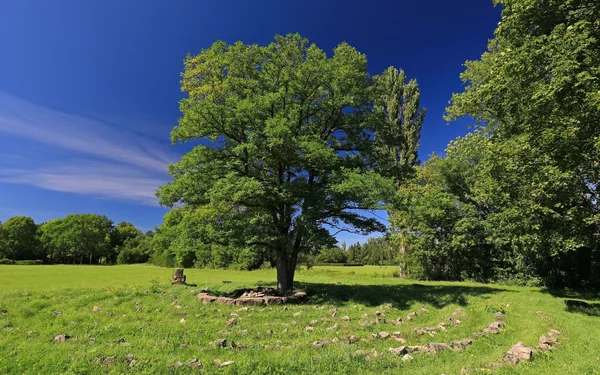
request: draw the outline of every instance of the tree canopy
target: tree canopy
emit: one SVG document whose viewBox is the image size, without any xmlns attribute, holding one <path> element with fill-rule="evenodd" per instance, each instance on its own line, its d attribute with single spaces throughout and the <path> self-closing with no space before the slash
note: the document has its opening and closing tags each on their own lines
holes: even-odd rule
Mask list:
<svg viewBox="0 0 600 375">
<path fill-rule="evenodd" d="M 598 188 L 600 172 L 599 144 L 600 134 L 600 6 L 596 0 L 503 0 L 495 2 L 503 6 L 502 18 L 485 53 L 476 61 L 468 61 L 461 77 L 466 84 L 464 92 L 454 95 L 446 114 L 449 121 L 468 115 L 479 123 L 479 131 L 450 144 L 444 158 L 434 157 L 418 170 L 418 177 L 400 191 L 398 210 L 404 213 L 396 218 L 396 226 L 409 237 L 405 242 L 412 243 L 413 269 L 427 277 L 438 278 L 491 278 L 515 277 L 523 279 L 531 278 L 550 285 L 588 285 L 600 283 L 600 255 L 599 251 L 600 215 Z"/>
<path fill-rule="evenodd" d="M 418 136 L 397 135 L 398 125 L 393 119 L 386 121 L 386 112 L 393 106 L 380 98 L 380 89 L 368 74 L 366 57 L 344 42 L 335 48 L 331 57 L 299 35 L 275 36 L 275 41 L 267 46 L 247 45 L 239 42 L 231 46 L 219 41 L 197 55 L 186 57 L 181 89 L 189 95 L 181 103 L 182 118 L 172 132 L 172 141 L 204 140 L 178 162 L 169 167 L 174 180 L 158 191 L 161 204 L 188 209 L 202 226 L 202 242 L 212 245 L 233 246 L 237 249 L 261 247 L 277 254 L 278 291 L 283 292 L 291 289 L 299 253 L 331 245 L 336 241 L 329 229 L 362 232 L 385 231 L 385 225 L 363 211 L 380 208 L 385 196 L 392 193 L 392 178 L 383 177 L 394 152 L 380 153 L 388 140 L 395 142 L 401 137 L 408 142 L 418 142 Z M 403 113 L 408 122 L 419 122 L 420 111 Z M 399 84 L 404 83 L 397 71 L 390 71 Z M 408 83 L 406 90 L 414 90 L 415 83 Z M 412 161 L 415 156 L 401 154 Z M 395 130 L 387 129 L 394 124 Z"/>
</svg>

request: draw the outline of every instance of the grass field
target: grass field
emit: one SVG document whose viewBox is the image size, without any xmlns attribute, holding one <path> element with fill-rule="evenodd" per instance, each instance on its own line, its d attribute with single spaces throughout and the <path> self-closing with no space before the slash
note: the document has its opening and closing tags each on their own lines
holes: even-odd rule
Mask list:
<svg viewBox="0 0 600 375">
<path fill-rule="evenodd" d="M 104 373 L 167 374 L 208 373 L 237 374 L 457 374 L 463 373 L 530 374 L 600 374 L 600 310 L 597 296 L 535 289 L 464 283 L 432 283 L 393 279 L 391 267 L 317 267 L 297 273 L 297 287 L 308 292 L 310 300 L 301 305 L 250 307 L 246 310 L 236 306 L 200 303 L 195 295 L 205 286 L 216 294 L 224 294 L 239 288 L 273 285 L 275 273 L 270 270 L 247 272 L 211 270 L 186 270 L 188 281 L 199 287 L 170 286 L 169 281 L 174 270 L 143 266 L 0 266 L 0 310 L 7 310 L 0 314 L 0 374 L 100 374 Z M 393 339 L 372 338 L 378 332 L 400 332 L 407 345 L 421 345 L 433 342 L 447 343 L 454 339 L 471 338 L 493 321 L 497 311 L 505 313 L 505 324 L 498 334 L 478 338 L 462 352 L 446 351 L 433 355 L 421 353 L 406 362 L 387 349 L 403 345 Z M 560 345 L 550 352 L 537 352 L 532 361 L 486 370 L 488 363 L 499 361 L 509 348 L 518 342 L 533 346 L 551 329 L 561 330 Z M 419 335 L 413 329 L 445 323 L 454 314 L 461 320 L 461 324 L 446 324 L 446 332 Z M 590 306 L 568 308 L 564 299 L 585 297 Z M 428 310 L 398 326 L 390 322 L 422 308 Z M 54 337 L 62 333 L 71 337 L 63 343 L 53 343 Z M 222 338 L 229 340 L 227 347 L 215 347 L 212 342 Z M 215 361 L 234 361 L 231 365 L 219 369 Z M 313 341 L 331 341 L 321 348 L 313 347 Z M 225 322 L 234 316 L 237 324 L 226 326 Z M 360 340 L 349 344 L 347 337 L 353 335 Z M 375 323 L 375 311 L 381 312 L 379 325 Z M 231 341 L 244 348 L 230 348 Z"/>
</svg>

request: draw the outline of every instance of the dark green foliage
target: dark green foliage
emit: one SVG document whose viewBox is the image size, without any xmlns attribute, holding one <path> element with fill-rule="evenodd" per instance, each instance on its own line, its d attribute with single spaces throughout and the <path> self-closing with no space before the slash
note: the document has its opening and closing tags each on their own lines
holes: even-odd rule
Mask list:
<svg viewBox="0 0 600 375">
<path fill-rule="evenodd" d="M 346 254 L 348 263 L 368 265 L 397 265 L 399 256 L 397 242 L 391 236 L 387 236 L 383 237 L 379 237 L 369 238 L 364 244 L 356 243 L 349 246 L 345 252 Z"/>
<path fill-rule="evenodd" d="M 449 145 L 446 158 L 433 157 L 420 169 L 414 179 L 401 188 L 396 206 L 398 213 L 393 219 L 398 238 L 407 246 L 408 272 L 414 276 L 438 279 L 508 280 L 523 283 L 543 283 L 556 286 L 600 286 L 600 196 L 598 189 L 600 179 L 600 2 L 589 0 L 505 0 L 496 2 L 504 6 L 502 20 L 480 61 L 469 61 L 461 77 L 467 85 L 463 93 L 454 95 L 447 111 L 449 120 L 469 115 L 480 123 L 480 130 Z"/>
<path fill-rule="evenodd" d="M 51 263 L 77 263 L 82 264 L 84 261 L 89 264 L 97 263 L 102 259 L 107 259 L 111 261 L 114 249 L 111 246 L 111 233 L 113 229 L 113 224 L 106 216 L 95 214 L 71 214 L 62 219 L 55 219 L 41 225 L 39 230 L 41 241 Z"/>
<path fill-rule="evenodd" d="M 341 248 L 337 247 L 332 247 L 328 248 L 323 248 L 315 258 L 316 263 L 345 263 L 347 260 L 347 255 Z"/>
<path fill-rule="evenodd" d="M 117 264 L 128 264 L 145 263 L 149 261 L 153 251 L 152 236 L 144 235 L 138 230 L 139 233 L 134 237 L 127 238 L 118 249 Z"/>
<path fill-rule="evenodd" d="M 164 222 L 157 230 L 152 239 L 154 254 L 151 260 L 153 264 L 164 266 L 177 266 L 203 268 L 226 268 L 252 270 L 260 268 L 265 262 L 271 263 L 275 261 L 273 254 L 264 247 L 254 246 L 242 247 L 239 238 L 218 237 L 218 241 L 211 242 L 210 236 L 216 235 L 206 223 L 206 219 L 200 210 L 193 211 L 182 208 L 172 210 L 165 215 Z"/>
<path fill-rule="evenodd" d="M 124 262 L 146 262 L 153 253 L 152 232 L 145 236 L 139 230 L 129 223 L 121 223 L 115 228 L 106 216 L 94 214 L 72 214 L 63 218 L 55 219 L 37 226 L 31 218 L 19 216 L 8 219 L 0 228 L 0 257 L 2 261 L 16 264 L 65 263 L 87 263 L 91 264 L 104 263 L 116 263 L 119 252 L 126 251 L 120 259 Z"/>
<path fill-rule="evenodd" d="M 383 114 L 383 118 L 375 130 L 375 151 L 380 173 L 393 178 L 397 183 L 411 175 L 413 167 L 418 164 L 418 149 L 421 133 L 422 124 L 426 113 L 425 109 L 420 106 L 420 91 L 416 79 L 408 81 L 404 71 L 389 66 L 381 75 L 374 77 L 377 93 L 375 104 L 379 112 Z"/>
<path fill-rule="evenodd" d="M 37 233 L 37 226 L 32 218 L 23 216 L 10 217 L 1 227 L 0 232 L 0 258 L 7 258 L 12 260 L 41 259 L 42 251 Z"/>
<path fill-rule="evenodd" d="M 277 257 L 278 289 L 283 292 L 293 288 L 294 274 L 300 253 L 333 245 L 335 240 L 325 226 L 362 233 L 385 230 L 383 224 L 360 211 L 379 208 L 384 197 L 392 193 L 392 180 L 381 177 L 379 165 L 385 164 L 372 135 L 387 127 L 384 111 L 375 104 L 379 94 L 366 69 L 366 57 L 345 43 L 336 47 L 331 58 L 313 44 L 296 34 L 278 37 L 268 46 L 216 43 L 196 56 L 189 56 L 186 61 L 181 89 L 189 95 L 181 102 L 182 117 L 172 133 L 174 143 L 203 139 L 211 144 L 198 146 L 169 168 L 174 180 L 158 191 L 162 205 L 184 207 L 183 233 L 191 233 L 175 240 L 177 262 L 184 264 L 191 262 L 197 250 L 196 262 L 236 263 L 234 253 L 254 254 L 262 250 Z M 243 256 L 242 264 L 252 263 L 260 258 Z"/>
</svg>

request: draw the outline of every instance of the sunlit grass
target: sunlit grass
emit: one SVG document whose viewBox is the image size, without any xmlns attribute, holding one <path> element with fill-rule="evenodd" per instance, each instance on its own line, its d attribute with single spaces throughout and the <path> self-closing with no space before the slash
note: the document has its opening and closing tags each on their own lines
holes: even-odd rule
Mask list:
<svg viewBox="0 0 600 375">
<path fill-rule="evenodd" d="M 274 270 L 251 271 L 186 270 L 188 281 L 198 287 L 170 286 L 172 270 L 146 266 L 0 266 L 0 310 L 7 310 L 0 318 L 0 374 L 199 373 L 199 368 L 187 366 L 193 358 L 203 363 L 203 373 L 270 374 L 347 374 L 362 373 L 385 374 L 459 374 L 462 368 L 479 369 L 499 359 L 516 342 L 532 345 L 551 328 L 563 332 L 560 346 L 554 352 L 538 354 L 532 362 L 493 370 L 497 374 L 600 374 L 600 322 L 595 305 L 568 311 L 563 299 L 537 289 L 462 283 L 433 283 L 393 279 L 394 267 L 318 267 L 297 272 L 297 286 L 309 291 L 310 300 L 302 305 L 251 307 L 246 312 L 235 306 L 201 304 L 195 296 L 201 288 L 208 288 L 216 293 L 226 293 L 238 288 L 275 284 Z M 420 354 L 407 363 L 389 353 L 388 348 L 400 346 L 396 341 L 371 338 L 373 333 L 399 331 L 410 346 L 470 337 L 494 320 L 493 312 L 505 310 L 507 326 L 497 335 L 478 339 L 464 352 L 444 352 L 436 356 Z M 462 323 L 432 337 L 416 335 L 413 328 L 437 325 L 458 310 Z M 398 327 L 389 322 L 423 307 L 428 311 Z M 244 349 L 216 348 L 212 343 L 220 337 L 248 347 Z M 374 322 L 374 311 L 380 311 L 388 322 L 362 326 L 361 322 Z M 312 341 L 338 338 L 321 349 L 313 348 Z M 355 352 L 377 350 L 378 356 L 368 360 Z M 71 336 L 65 343 L 53 344 L 53 338 L 61 333 Z M 216 360 L 236 362 L 221 370 L 212 362 Z M 364 340 L 349 345 L 345 338 L 352 334 Z M 226 327 L 225 322 L 234 316 L 238 322 Z M 138 362 L 129 368 L 131 358 Z M 350 321 L 340 319 L 349 315 Z"/>
</svg>

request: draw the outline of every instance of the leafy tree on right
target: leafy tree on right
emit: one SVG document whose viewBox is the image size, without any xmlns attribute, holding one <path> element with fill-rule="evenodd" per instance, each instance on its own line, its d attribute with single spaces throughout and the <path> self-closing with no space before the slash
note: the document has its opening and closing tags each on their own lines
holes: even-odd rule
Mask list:
<svg viewBox="0 0 600 375">
<path fill-rule="evenodd" d="M 434 158 L 418 171 L 418 177 L 402 188 L 395 208 L 402 213 L 394 224 L 410 234 L 412 243 L 408 250 L 413 270 L 428 278 L 501 278 L 534 279 L 549 285 L 600 285 L 600 206 L 599 202 L 600 156 L 600 3 L 590 0 L 503 0 L 495 2 L 503 7 L 502 18 L 487 49 L 479 61 L 468 61 L 461 77 L 466 84 L 465 92 L 453 96 L 446 118 L 450 121 L 469 115 L 479 123 L 479 132 L 450 144 L 446 158 Z M 450 270 L 466 259 L 474 263 L 459 272 Z M 437 263 L 432 261 L 440 256 L 447 258 Z M 429 249 L 425 248 L 425 238 L 430 238 Z"/>
</svg>

